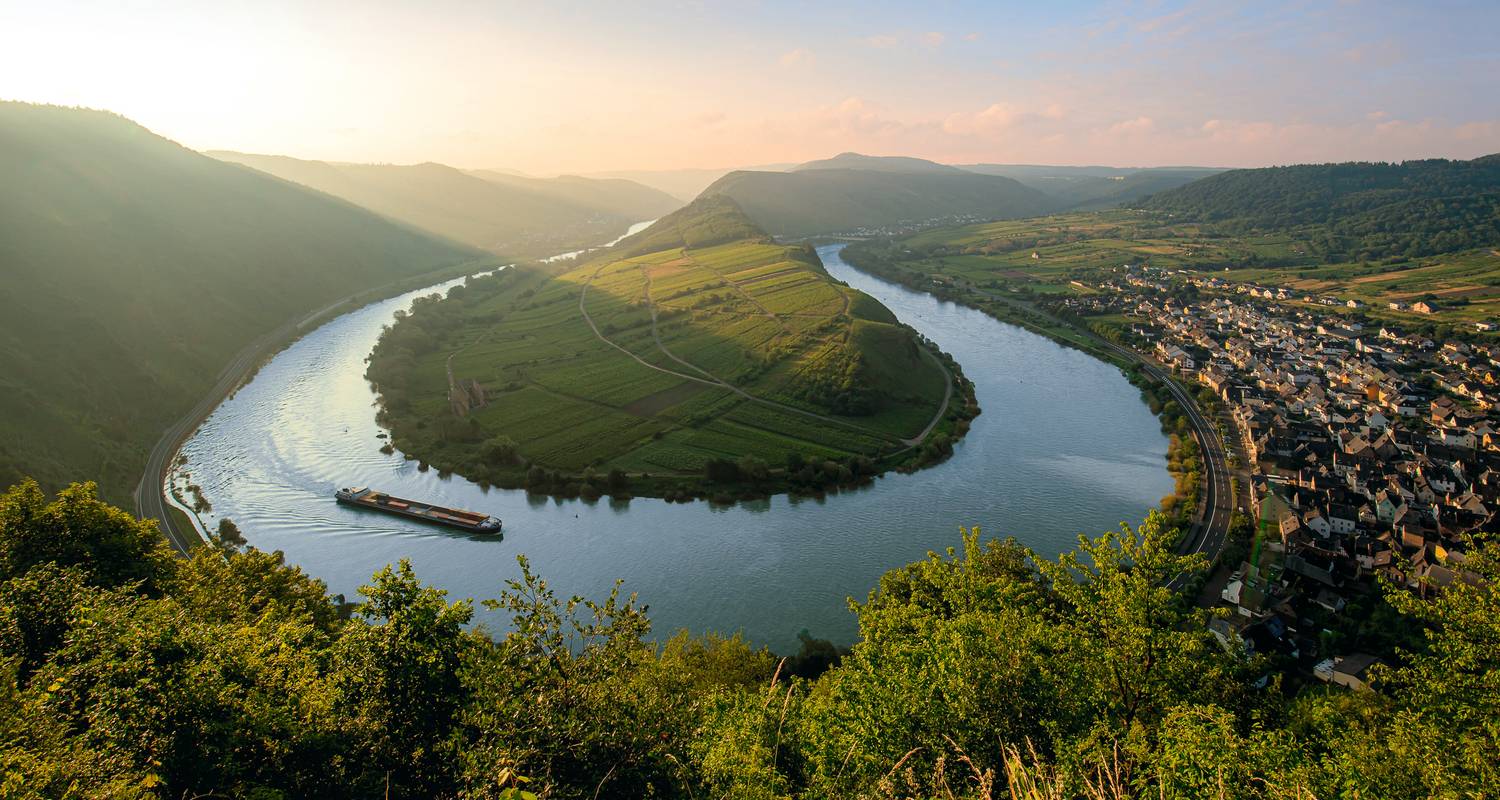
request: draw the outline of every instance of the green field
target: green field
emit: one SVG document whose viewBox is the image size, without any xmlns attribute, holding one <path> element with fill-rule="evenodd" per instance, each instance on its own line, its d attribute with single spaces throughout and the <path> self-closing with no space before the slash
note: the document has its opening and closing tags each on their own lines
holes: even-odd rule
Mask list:
<svg viewBox="0 0 1500 800">
<path fill-rule="evenodd" d="M 535 467 L 577 476 L 615 471 L 658 478 L 702 477 L 710 462 L 750 457 L 779 472 L 792 454 L 819 462 L 873 461 L 908 451 L 943 407 L 949 378 L 936 359 L 876 301 L 830 279 L 810 249 L 741 238 L 639 253 L 629 245 L 593 261 L 559 269 L 518 268 L 472 282 L 443 300 L 423 303 L 384 337 L 370 366 L 398 447 L 437 466 L 502 484 L 516 483 Z M 454 409 L 449 398 L 449 368 L 456 383 L 479 382 L 485 400 L 471 409 Z M 513 441 L 519 460 L 485 458 L 485 443 L 501 435 Z"/>
<path fill-rule="evenodd" d="M 1087 282 L 1124 263 L 1208 272 L 1227 281 L 1289 287 L 1300 297 L 1357 299 L 1369 306 L 1360 312 L 1373 319 L 1417 325 L 1446 324 L 1464 327 L 1476 321 L 1500 319 L 1500 250 L 1484 248 L 1413 259 L 1392 258 L 1380 262 L 1326 263 L 1314 255 L 1313 237 L 1287 233 L 1228 234 L 1200 224 L 1174 222 L 1164 216 L 1131 211 L 1080 213 L 929 230 L 891 243 L 863 243 L 852 248 L 849 256 L 870 258 L 929 277 L 935 284 L 961 282 L 1030 297 L 1091 294 Z M 1422 299 L 1437 308 L 1431 315 L 1387 307 L 1393 301 L 1411 305 Z"/>
</svg>

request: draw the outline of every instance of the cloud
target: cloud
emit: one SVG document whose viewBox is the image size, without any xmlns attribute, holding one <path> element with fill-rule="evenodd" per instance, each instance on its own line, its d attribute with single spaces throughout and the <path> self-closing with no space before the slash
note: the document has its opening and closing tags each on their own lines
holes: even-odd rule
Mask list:
<svg viewBox="0 0 1500 800">
<path fill-rule="evenodd" d="M 779 58 L 779 62 L 782 67 L 794 67 L 809 66 L 815 63 L 815 57 L 812 51 L 806 48 L 797 48 L 782 54 Z"/>
<path fill-rule="evenodd" d="M 1105 133 L 1111 136 L 1131 136 L 1149 133 L 1154 130 L 1155 124 L 1152 118 L 1145 116 L 1139 116 L 1132 119 L 1120 121 L 1110 126 Z"/>
<path fill-rule="evenodd" d="M 1190 7 L 1185 7 L 1178 10 L 1140 21 L 1134 27 L 1139 31 L 1145 33 L 1155 33 L 1176 25 L 1186 19 L 1191 12 Z"/>
<path fill-rule="evenodd" d="M 1031 109 L 1005 102 L 997 102 L 978 112 L 959 112 L 951 114 L 944 118 L 941 128 L 945 133 L 962 136 L 991 136 L 1024 125 L 1041 121 L 1055 122 L 1066 117 L 1067 112 L 1060 104 L 1052 103 L 1040 108 Z"/>
<path fill-rule="evenodd" d="M 885 117 L 877 106 L 857 96 L 850 96 L 833 107 L 820 109 L 817 116 L 823 129 L 845 134 L 865 136 L 872 135 L 882 135 L 902 131 L 906 126 L 899 121 Z"/>
<path fill-rule="evenodd" d="M 978 32 L 971 32 L 966 34 L 962 37 L 965 42 L 972 42 L 979 41 L 982 35 Z"/>
<path fill-rule="evenodd" d="M 947 133 L 959 135 L 991 135 L 1007 129 L 1014 125 L 1022 116 L 1021 108 L 1003 102 L 993 104 L 982 110 L 974 113 L 962 112 L 951 114 L 943 121 L 942 128 Z"/>
<path fill-rule="evenodd" d="M 925 45 L 932 47 L 939 47 L 944 43 L 946 38 L 944 33 L 933 31 L 922 34 L 922 40 Z"/>
<path fill-rule="evenodd" d="M 900 42 L 899 36 L 888 34 L 881 34 L 869 36 L 864 39 L 865 44 L 871 47 L 881 49 L 887 49 L 896 47 Z"/>
</svg>

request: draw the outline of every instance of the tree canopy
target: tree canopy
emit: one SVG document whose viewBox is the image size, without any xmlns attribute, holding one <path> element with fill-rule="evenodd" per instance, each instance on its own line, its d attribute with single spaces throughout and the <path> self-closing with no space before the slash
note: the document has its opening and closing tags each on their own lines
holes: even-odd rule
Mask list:
<svg viewBox="0 0 1500 800">
<path fill-rule="evenodd" d="M 489 605 L 510 618 L 506 631 L 471 628 L 472 603 L 423 584 L 404 561 L 372 576 L 352 614 L 280 555 L 224 546 L 201 548 L 188 559 L 168 558 L 153 523 L 136 521 L 100 501 L 91 485 L 76 485 L 50 499 L 28 482 L 0 497 L 0 797 L 522 797 L 869 797 L 1165 797 L 1178 798 L 1485 797 L 1500 787 L 1500 691 L 1496 652 L 1500 567 L 1493 545 L 1475 547 L 1468 564 L 1483 581 L 1457 582 L 1430 600 L 1392 591 L 1403 622 L 1426 630 L 1426 645 L 1377 678 L 1375 692 L 1292 691 L 1263 662 L 1219 649 L 1204 627 L 1206 617 L 1165 584 L 1203 563 L 1175 555 L 1162 517 L 1089 539 L 1055 561 L 968 529 L 963 546 L 890 571 L 863 601 L 850 604 L 861 631 L 853 649 L 805 670 L 734 637 L 676 635 L 654 642 L 646 611 L 618 585 L 602 599 L 562 598 L 527 566 Z"/>
</svg>

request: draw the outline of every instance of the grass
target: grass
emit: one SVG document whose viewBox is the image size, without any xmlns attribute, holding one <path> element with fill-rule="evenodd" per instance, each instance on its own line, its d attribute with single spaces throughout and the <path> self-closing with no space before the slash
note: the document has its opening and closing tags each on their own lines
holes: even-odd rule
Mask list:
<svg viewBox="0 0 1500 800">
<path fill-rule="evenodd" d="M 369 372 L 380 389 L 397 448 L 442 468 L 501 485 L 517 485 L 532 479 L 536 469 L 558 473 L 548 484 L 617 471 L 629 474 L 637 493 L 700 484 L 710 461 L 754 458 L 777 470 L 793 455 L 816 461 L 888 460 L 917 453 L 905 441 L 920 434 L 942 407 L 949 377 L 880 303 L 832 280 L 809 248 L 777 245 L 761 237 L 716 241 L 697 235 L 694 245 L 648 230 L 644 240 L 666 248 L 645 253 L 630 243 L 595 260 L 558 267 L 522 267 L 471 282 L 445 299 L 426 301 L 382 338 Z M 456 379 L 485 387 L 484 405 L 456 414 L 449 398 L 448 368 Z M 484 443 L 502 435 L 513 441 L 518 459 L 486 460 Z M 721 220 L 694 229 L 738 231 Z"/>
<path fill-rule="evenodd" d="M 1313 254 L 1313 244 L 1297 234 L 1226 235 L 1199 224 L 1178 223 L 1160 215 L 1118 209 L 1106 212 L 1070 214 L 929 230 L 897 241 L 879 256 L 940 283 L 962 281 L 990 290 L 1037 297 L 1090 294 L 1090 290 L 1071 282 L 1127 263 L 1210 272 L 1228 281 L 1287 287 L 1300 295 L 1357 299 L 1370 306 L 1362 312 L 1376 320 L 1415 326 L 1432 323 L 1463 326 L 1500 317 L 1500 250 L 1485 248 L 1415 259 L 1325 264 Z M 1393 301 L 1411 305 L 1421 299 L 1438 307 L 1432 315 L 1388 308 Z"/>
</svg>

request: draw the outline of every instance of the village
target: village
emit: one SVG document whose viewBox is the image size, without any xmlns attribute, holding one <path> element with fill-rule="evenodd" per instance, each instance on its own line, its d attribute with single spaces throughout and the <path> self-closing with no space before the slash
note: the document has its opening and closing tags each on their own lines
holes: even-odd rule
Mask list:
<svg viewBox="0 0 1500 800">
<path fill-rule="evenodd" d="M 1357 605 L 1364 614 L 1383 581 L 1421 595 L 1476 577 L 1464 569 L 1471 536 L 1500 530 L 1500 344 L 1473 337 L 1438 340 L 1387 325 L 1373 326 L 1317 307 L 1342 304 L 1337 298 L 1297 297 L 1283 288 L 1266 288 L 1188 272 L 1126 265 L 1100 283 L 1101 294 L 1058 301 L 1058 310 L 1077 315 L 1115 314 L 1131 321 L 1123 338 L 1217 398 L 1243 454 L 1257 531 L 1247 553 L 1218 591 L 1219 605 L 1230 611 L 1209 626 L 1223 645 L 1296 663 L 1318 679 L 1356 689 L 1366 689 L 1370 670 L 1383 659 L 1361 648 L 1370 640 L 1397 641 L 1409 631 L 1381 631 L 1370 619 L 1342 620 Z"/>
</svg>

